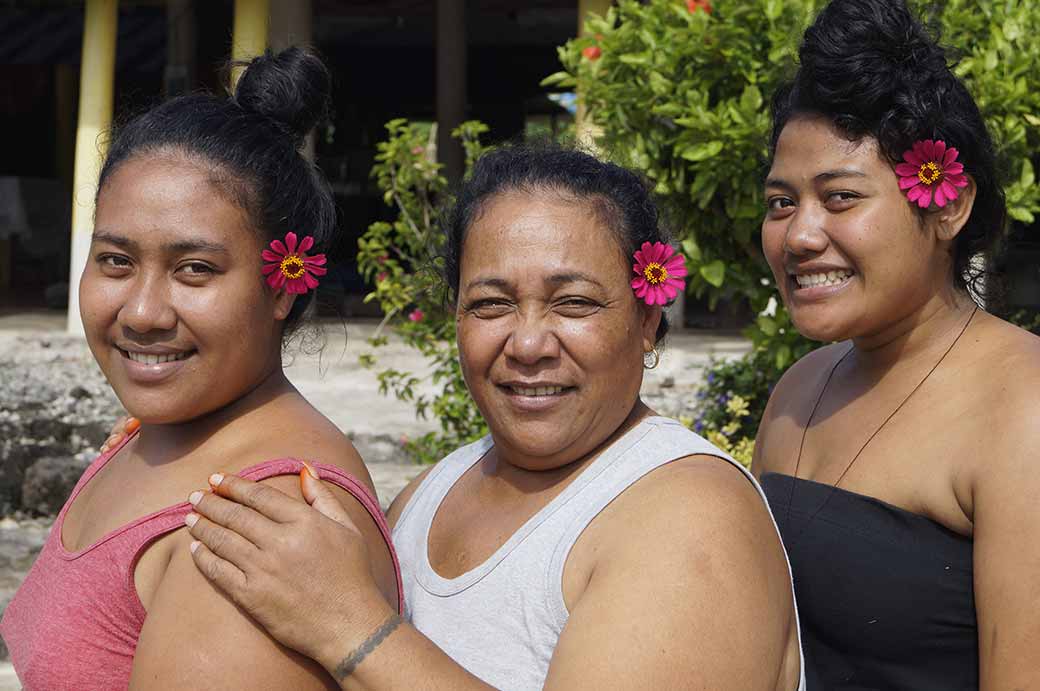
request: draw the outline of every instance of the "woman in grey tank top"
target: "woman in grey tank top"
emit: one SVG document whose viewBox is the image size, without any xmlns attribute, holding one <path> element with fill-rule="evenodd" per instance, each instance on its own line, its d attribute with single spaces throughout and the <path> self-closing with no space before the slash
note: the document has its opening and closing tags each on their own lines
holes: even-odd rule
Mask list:
<svg viewBox="0 0 1040 691">
<path fill-rule="evenodd" d="M 347 689 L 541 689 L 617 688 L 793 691 L 804 687 L 797 616 L 786 557 L 764 497 L 750 475 L 720 451 L 676 422 L 654 415 L 638 397 L 644 368 L 657 365 L 657 345 L 668 329 L 661 307 L 680 290 L 685 269 L 663 242 L 655 209 L 642 182 L 633 173 L 571 150 L 505 147 L 483 156 L 460 195 L 448 233 L 447 280 L 456 302 L 460 362 L 470 391 L 492 433 L 452 454 L 415 480 L 394 502 L 389 515 L 402 568 L 408 622 L 400 620 L 374 584 L 362 540 L 328 491 L 305 474 L 304 493 L 319 511 L 280 500 L 278 493 L 237 478 L 225 478 L 199 503 L 194 556 L 201 570 L 284 644 L 320 662 Z"/>
</svg>

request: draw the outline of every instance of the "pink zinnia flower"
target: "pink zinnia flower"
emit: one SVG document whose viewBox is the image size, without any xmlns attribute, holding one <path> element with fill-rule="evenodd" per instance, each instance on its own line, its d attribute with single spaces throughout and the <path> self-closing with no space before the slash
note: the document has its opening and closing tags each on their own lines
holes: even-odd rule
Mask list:
<svg viewBox="0 0 1040 691">
<path fill-rule="evenodd" d="M 408 316 L 409 320 L 413 322 L 418 322 L 422 321 L 425 315 L 421 309 L 414 309 Z"/>
<path fill-rule="evenodd" d="M 630 281 L 637 297 L 642 299 L 649 305 L 664 305 L 676 297 L 685 286 L 683 278 L 687 274 L 684 263 L 684 256 L 676 253 L 672 247 L 658 241 L 652 245 L 648 242 L 643 242 L 641 249 L 634 253 L 635 263 L 632 268 L 637 277 Z"/>
<path fill-rule="evenodd" d="M 320 282 L 314 277 L 326 275 L 327 271 L 324 267 L 326 260 L 325 254 L 309 256 L 305 253 L 315 244 L 312 236 L 305 236 L 297 245 L 297 236 L 293 231 L 285 235 L 285 242 L 275 239 L 270 244 L 270 248 L 262 251 L 263 260 L 270 263 L 263 266 L 262 273 L 267 276 L 267 283 L 274 289 L 284 289 L 291 294 L 303 294 L 317 287 Z"/>
<path fill-rule="evenodd" d="M 927 208 L 931 205 L 933 198 L 937 206 L 944 207 L 947 202 L 958 198 L 957 188 L 963 188 L 969 183 L 963 173 L 964 165 L 956 160 L 960 152 L 955 148 L 946 146 L 945 141 L 921 140 L 914 143 L 911 150 L 904 152 L 903 157 L 904 162 L 897 165 L 895 170 L 899 178 L 900 189 L 907 190 L 907 198 L 922 208 Z"/>
</svg>

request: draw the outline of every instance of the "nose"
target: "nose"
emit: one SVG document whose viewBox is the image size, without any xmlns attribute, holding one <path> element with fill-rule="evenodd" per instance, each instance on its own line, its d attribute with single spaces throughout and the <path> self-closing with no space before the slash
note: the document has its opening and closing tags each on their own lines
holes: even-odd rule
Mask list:
<svg viewBox="0 0 1040 691">
<path fill-rule="evenodd" d="M 504 352 L 507 357 L 525 365 L 532 365 L 547 359 L 557 359 L 560 354 L 560 343 L 548 319 L 541 315 L 520 314 L 515 328 L 509 336 L 505 345 Z"/>
<path fill-rule="evenodd" d="M 119 321 L 122 326 L 138 334 L 144 334 L 155 331 L 165 331 L 175 329 L 177 321 L 176 312 L 173 307 L 168 283 L 161 276 L 141 274 L 131 287 L 119 312 Z"/>
<path fill-rule="evenodd" d="M 814 212 L 812 207 L 802 206 L 791 216 L 784 239 L 784 251 L 789 254 L 800 256 L 812 255 L 821 253 L 827 248 L 829 241 L 827 234 L 824 229 L 824 219 L 822 214 Z"/>
</svg>

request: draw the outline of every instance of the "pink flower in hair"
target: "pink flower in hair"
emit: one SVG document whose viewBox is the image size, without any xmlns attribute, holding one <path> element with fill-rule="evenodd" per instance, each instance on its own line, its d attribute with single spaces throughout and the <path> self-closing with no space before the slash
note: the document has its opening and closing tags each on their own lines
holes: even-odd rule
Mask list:
<svg viewBox="0 0 1040 691">
<path fill-rule="evenodd" d="M 651 243 L 643 242 L 641 249 L 634 253 L 635 263 L 632 268 L 637 277 L 631 280 L 631 285 L 637 297 L 644 300 L 648 305 L 664 305 L 676 297 L 685 288 L 685 281 L 681 279 L 687 275 L 683 256 L 675 252 L 671 246 L 660 242 Z"/>
<path fill-rule="evenodd" d="M 274 289 L 284 289 L 291 294 L 303 294 L 318 287 L 319 282 L 316 277 L 325 275 L 327 271 L 325 267 L 326 259 L 324 254 L 309 256 L 305 253 L 314 246 L 313 236 L 305 236 L 298 244 L 295 232 L 288 232 L 285 237 L 285 242 L 275 239 L 270 244 L 270 248 L 262 251 L 262 259 L 268 263 L 263 266 L 262 273 L 267 276 L 267 283 Z"/>
<path fill-rule="evenodd" d="M 964 188 L 968 183 L 963 164 L 956 160 L 959 154 L 957 149 L 946 145 L 945 141 L 919 140 L 913 144 L 912 149 L 903 153 L 903 162 L 896 166 L 895 171 L 899 178 L 900 189 L 907 190 L 907 198 L 922 208 L 928 208 L 933 200 L 937 206 L 944 207 L 947 202 L 955 200 L 959 195 L 957 188 Z"/>
</svg>

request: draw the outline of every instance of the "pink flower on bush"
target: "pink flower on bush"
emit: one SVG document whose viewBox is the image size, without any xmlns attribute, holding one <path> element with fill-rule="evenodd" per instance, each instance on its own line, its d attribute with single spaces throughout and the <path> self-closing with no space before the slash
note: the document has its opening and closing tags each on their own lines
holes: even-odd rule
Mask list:
<svg viewBox="0 0 1040 691">
<path fill-rule="evenodd" d="M 386 272 L 381 272 L 377 274 L 376 278 L 377 282 L 382 282 L 387 279 L 388 275 Z"/>
<path fill-rule="evenodd" d="M 942 207 L 959 196 L 957 189 L 965 187 L 968 183 L 963 164 L 956 160 L 959 154 L 956 148 L 947 146 L 945 141 L 921 140 L 914 143 L 912 149 L 903 153 L 903 162 L 896 166 L 895 171 L 899 178 L 900 189 L 907 190 L 907 198 L 922 208 L 928 208 L 934 199 L 936 205 Z"/>
<path fill-rule="evenodd" d="M 423 311 L 417 308 L 412 311 L 408 316 L 409 320 L 413 322 L 419 322 L 423 320 L 425 315 Z"/>
<path fill-rule="evenodd" d="M 644 242 L 641 248 L 633 254 L 636 262 L 633 266 L 633 271 L 638 276 L 631 281 L 631 285 L 637 297 L 644 300 L 648 305 L 664 305 L 676 297 L 685 286 L 685 281 L 681 279 L 687 274 L 683 255 L 679 254 L 669 245 L 659 242 L 652 243 Z"/>
<path fill-rule="evenodd" d="M 325 254 L 309 256 L 305 253 L 314 246 L 313 236 L 306 236 L 298 242 L 295 232 L 288 232 L 285 237 L 285 242 L 276 239 L 270 242 L 270 249 L 262 250 L 262 259 L 266 262 L 271 262 L 262 266 L 262 273 L 267 276 L 267 283 L 274 289 L 284 289 L 291 294 L 303 294 L 320 285 L 316 277 L 325 275 L 327 271 L 324 267 L 326 260 Z"/>
</svg>

